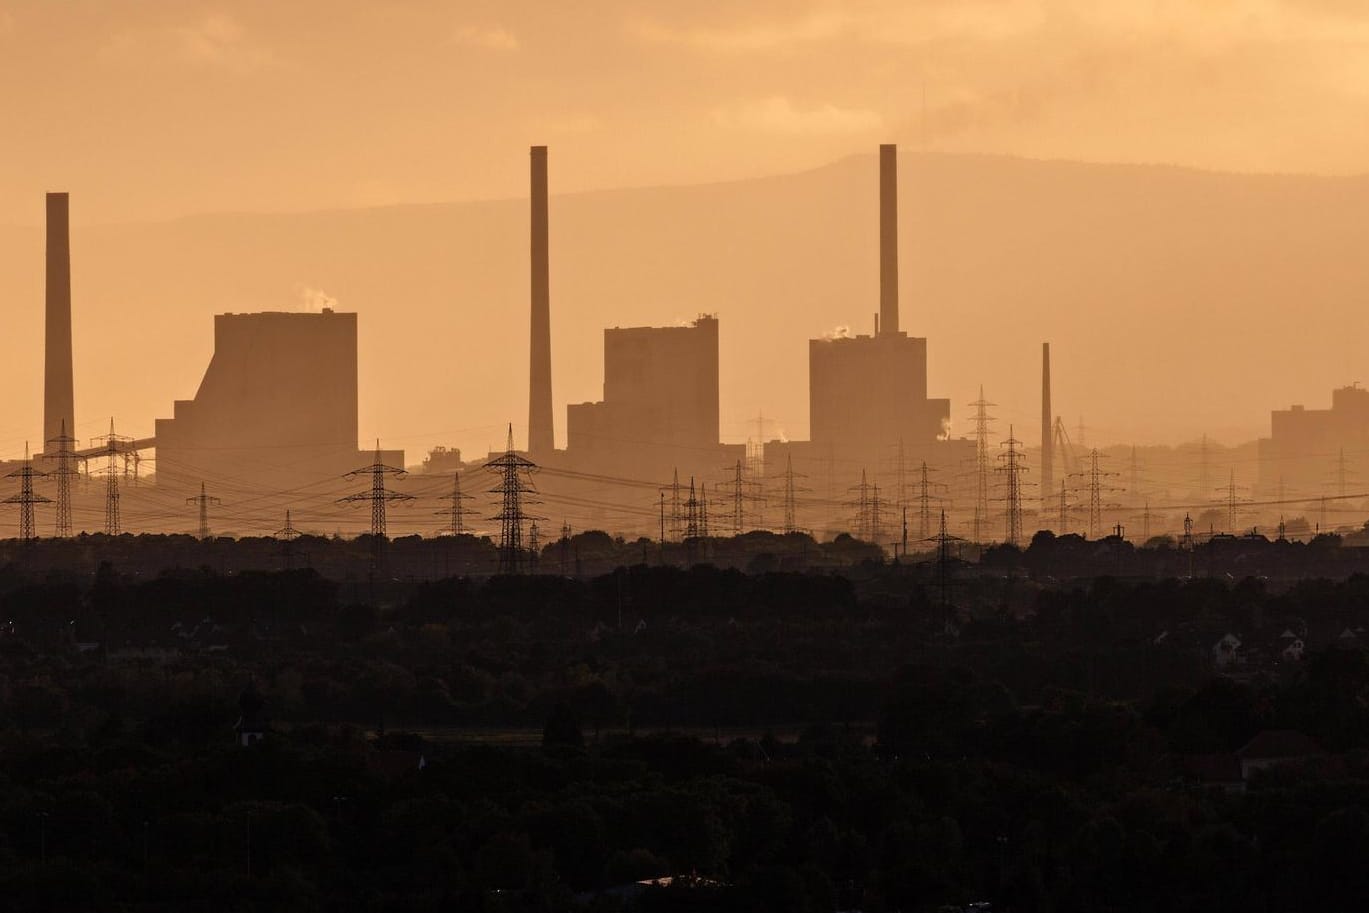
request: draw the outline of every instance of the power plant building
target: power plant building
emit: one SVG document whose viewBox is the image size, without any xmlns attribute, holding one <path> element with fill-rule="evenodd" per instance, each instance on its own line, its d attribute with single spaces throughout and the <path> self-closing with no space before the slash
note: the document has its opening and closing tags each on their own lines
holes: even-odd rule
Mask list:
<svg viewBox="0 0 1369 913">
<path fill-rule="evenodd" d="M 873 335 L 840 336 L 809 341 L 810 440 L 806 455 L 812 461 L 840 464 L 843 477 L 854 478 L 864 470 L 877 475 L 902 451 L 906 460 L 922 460 L 945 467 L 968 456 L 972 442 L 948 442 L 950 400 L 928 398 L 927 339 L 910 336 L 899 328 L 897 212 L 897 148 L 891 144 L 880 146 L 880 306 Z"/>
<path fill-rule="evenodd" d="M 1289 409 L 1271 411 L 1271 435 L 1258 441 L 1259 465 L 1259 499 L 1277 498 L 1281 491 L 1289 498 L 1311 498 L 1338 494 L 1339 461 L 1343 452 L 1350 461 L 1363 460 L 1363 455 L 1369 452 L 1369 390 L 1353 385 L 1333 390 L 1330 409 L 1307 409 L 1301 405 L 1293 405 Z M 1363 473 L 1356 480 L 1362 485 Z"/>
<path fill-rule="evenodd" d="M 275 312 L 215 315 L 214 354 L 193 400 L 175 402 L 173 417 L 155 421 L 158 484 L 173 486 L 231 482 L 256 490 L 280 491 L 341 475 L 370 462 L 374 454 L 358 450 L 357 316 L 325 309 L 320 313 Z M 402 465 L 402 452 L 381 453 L 384 462 Z"/>
<path fill-rule="evenodd" d="M 664 467 L 697 461 L 706 451 L 706 466 L 717 461 L 711 454 L 720 447 L 719 392 L 719 323 L 715 316 L 703 315 L 687 326 L 614 328 L 604 330 L 604 400 L 567 406 L 568 456 L 572 459 L 615 460 L 613 454 L 625 454 L 639 469 Z"/>
</svg>

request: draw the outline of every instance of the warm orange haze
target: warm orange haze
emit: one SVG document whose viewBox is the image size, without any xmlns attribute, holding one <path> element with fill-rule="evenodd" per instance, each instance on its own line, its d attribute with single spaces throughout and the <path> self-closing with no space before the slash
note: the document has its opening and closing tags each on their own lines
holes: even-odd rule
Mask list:
<svg viewBox="0 0 1369 913">
<path fill-rule="evenodd" d="M 762 529 L 857 535 L 895 552 L 922 549 L 939 524 L 972 541 L 1028 540 L 1036 529 L 1125 536 L 1237 533 L 1284 523 L 1288 535 L 1362 524 L 1369 515 L 1369 390 L 1361 389 L 1369 294 L 1369 129 L 1369 10 L 1333 2 L 1232 0 L 1222 4 L 1034 3 L 600 4 L 590 13 L 559 4 L 0 4 L 0 284 L 6 322 L 0 443 L 9 496 L 39 495 L 35 533 L 156 530 L 266 536 L 290 525 L 321 533 L 372 530 L 382 501 L 390 535 L 460 532 L 552 539 L 565 527 L 677 540 Z M 517 461 L 530 461 L 537 492 L 509 507 Z M 25 443 L 47 476 L 25 478 Z"/>
</svg>

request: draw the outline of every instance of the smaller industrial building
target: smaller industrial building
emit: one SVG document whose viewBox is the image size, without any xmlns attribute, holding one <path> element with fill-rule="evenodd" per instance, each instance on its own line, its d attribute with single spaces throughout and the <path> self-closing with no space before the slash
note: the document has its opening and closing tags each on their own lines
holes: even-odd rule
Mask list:
<svg viewBox="0 0 1369 913">
<path fill-rule="evenodd" d="M 1259 472 L 1257 500 L 1277 499 L 1281 491 L 1288 498 L 1312 498 L 1338 494 L 1342 468 L 1340 461 L 1344 455 L 1348 465 L 1357 462 L 1364 463 L 1364 455 L 1369 453 L 1369 390 L 1353 385 L 1333 390 L 1330 409 L 1308 409 L 1301 405 L 1292 405 L 1289 409 L 1271 411 L 1271 436 L 1258 440 Z M 1367 476 L 1361 472 L 1355 474 L 1361 486 Z M 1347 468 L 1345 475 L 1352 476 L 1352 470 Z"/>
</svg>

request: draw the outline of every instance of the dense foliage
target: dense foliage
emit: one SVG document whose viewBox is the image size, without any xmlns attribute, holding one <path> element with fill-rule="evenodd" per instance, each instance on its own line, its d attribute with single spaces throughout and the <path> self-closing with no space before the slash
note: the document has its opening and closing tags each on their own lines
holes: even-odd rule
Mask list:
<svg viewBox="0 0 1369 913">
<path fill-rule="evenodd" d="M 584 581 L 548 577 L 416 582 L 378 597 L 307 570 L 226 575 L 203 569 L 133 579 L 106 565 L 92 576 L 0 574 L 0 892 L 8 909 L 665 910 L 933 910 L 987 899 L 1004 910 L 1350 910 L 1369 894 L 1369 751 L 1369 657 L 1359 642 L 1369 618 L 1369 577 L 1275 586 L 1258 580 L 1095 581 L 1079 586 L 983 575 L 956 588 L 952 612 L 915 568 L 839 577 L 641 566 Z M 1263 730 L 1297 730 L 1323 747 L 1316 757 L 1257 773 L 1236 789 L 1193 774 L 1195 759 L 1227 758 Z M 1211 645 L 1232 633 L 1248 653 L 1239 667 L 1215 668 Z M 241 748 L 234 724 L 262 717 L 264 740 Z M 671 888 L 612 890 L 661 875 L 680 876 Z M 1290 634 L 1308 645 L 1298 662 L 1277 651 Z"/>
</svg>

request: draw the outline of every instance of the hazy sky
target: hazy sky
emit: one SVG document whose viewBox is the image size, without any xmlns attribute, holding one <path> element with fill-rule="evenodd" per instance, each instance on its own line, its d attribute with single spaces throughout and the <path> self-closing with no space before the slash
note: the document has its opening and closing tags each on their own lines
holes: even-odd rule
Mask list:
<svg viewBox="0 0 1369 913">
<path fill-rule="evenodd" d="M 286 210 L 524 194 L 527 144 L 548 142 L 557 149 L 558 190 L 718 180 L 813 166 L 888 139 L 953 151 L 983 151 L 1091 160 L 1162 162 L 1251 171 L 1356 172 L 1369 160 L 1369 5 L 1358 0 L 879 0 L 836 2 L 604 0 L 600 2 L 371 2 L 244 0 L 223 3 L 0 0 L 0 221 L 34 223 L 41 215 L 41 189 L 67 189 L 77 195 L 76 221 L 121 221 L 227 209 Z"/>
</svg>

